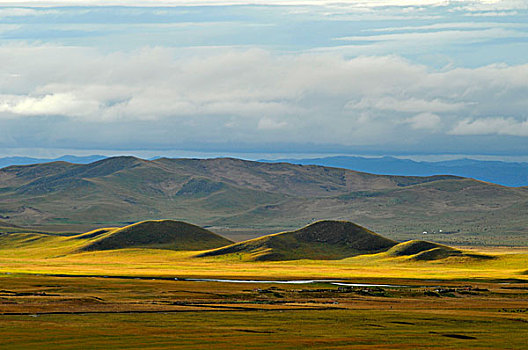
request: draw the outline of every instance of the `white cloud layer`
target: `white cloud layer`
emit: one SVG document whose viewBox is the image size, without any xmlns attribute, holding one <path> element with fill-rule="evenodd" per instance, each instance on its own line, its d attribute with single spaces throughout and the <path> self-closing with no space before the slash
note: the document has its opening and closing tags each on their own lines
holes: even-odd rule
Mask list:
<svg viewBox="0 0 528 350">
<path fill-rule="evenodd" d="M 528 33 L 514 31 L 502 28 L 492 28 L 480 30 L 448 30 L 425 32 L 415 32 L 391 34 L 371 35 L 344 37 L 334 39 L 339 41 L 370 42 L 393 42 L 399 44 L 406 43 L 410 43 L 421 46 L 431 46 L 444 44 L 444 42 L 451 43 L 458 42 L 468 44 L 476 43 L 504 38 L 528 38 Z"/>
<path fill-rule="evenodd" d="M 486 118 L 471 120 L 473 119 L 465 119 L 456 124 L 456 125 L 450 132 L 450 134 L 457 135 L 492 135 L 494 134 L 499 135 L 528 136 L 528 118 L 519 120 L 514 118 L 494 117 L 496 118 Z"/>
<path fill-rule="evenodd" d="M 377 8 L 378 7 L 405 7 L 414 6 L 418 7 L 429 6 L 440 6 L 457 5 L 466 9 L 485 10 L 491 9 L 496 10 L 515 9 L 519 8 L 524 9 L 528 7 L 524 0 L 363 0 L 343 1 L 341 2 L 333 0 L 24 0 L 20 1 L 4 0 L 0 0 L 0 4 L 6 4 L 11 5 L 16 4 L 38 6 L 53 5 L 57 4 L 68 5 L 103 5 L 108 6 L 117 5 L 140 6 L 165 6 L 204 5 L 242 5 L 246 4 L 265 5 L 283 5 L 287 6 L 296 5 L 328 5 L 342 7 Z"/>
<path fill-rule="evenodd" d="M 7 112 L 7 115 L 24 115 L 28 116 L 51 115 L 64 115 L 72 117 L 85 116 L 89 116 L 98 111 L 98 102 L 93 100 L 83 100 L 71 93 L 53 93 L 38 97 L 14 95 L 0 95 L 0 112 Z"/>
<path fill-rule="evenodd" d="M 409 123 L 412 128 L 418 130 L 434 130 L 438 128 L 441 122 L 441 118 L 436 114 L 425 112 L 427 113 L 421 113 L 407 119 L 405 121 Z"/>
<path fill-rule="evenodd" d="M 167 146 L 184 143 L 198 145 L 202 142 L 257 144 L 285 141 L 300 144 L 337 144 L 345 146 L 392 145 L 413 142 L 418 145 L 432 135 L 485 135 L 528 136 L 528 64 L 515 66 L 493 65 L 476 68 L 460 68 L 433 70 L 395 56 L 346 58 L 330 54 L 275 54 L 259 49 L 240 50 L 183 55 L 177 49 L 147 48 L 132 52 L 116 52 L 105 54 L 94 49 L 44 46 L 0 46 L 0 135 L 14 147 L 32 147 L 31 142 L 67 147 L 90 143 L 99 147 L 114 147 L 141 139 L 144 145 Z M 490 115 L 504 115 L 508 118 L 489 118 Z"/>
</svg>

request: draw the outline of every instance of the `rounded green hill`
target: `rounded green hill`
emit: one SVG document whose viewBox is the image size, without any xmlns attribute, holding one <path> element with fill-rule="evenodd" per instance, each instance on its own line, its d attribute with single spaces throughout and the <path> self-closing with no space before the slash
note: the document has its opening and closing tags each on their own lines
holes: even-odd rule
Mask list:
<svg viewBox="0 0 528 350">
<path fill-rule="evenodd" d="M 307 259 L 340 259 L 357 255 L 384 251 L 398 243 L 381 236 L 363 227 L 350 222 L 325 220 L 314 223 L 295 231 L 284 232 L 253 239 L 203 253 L 200 257 L 240 254 L 249 260 L 284 260 Z"/>
<path fill-rule="evenodd" d="M 98 230 L 101 234 L 93 235 L 94 239 L 91 243 L 84 247 L 83 250 L 87 251 L 132 248 L 157 248 L 177 250 L 203 250 L 221 247 L 232 243 L 233 242 L 212 232 L 197 226 L 182 221 L 164 220 L 156 220 L 154 221 L 144 221 L 121 228 L 106 230 Z"/>
<path fill-rule="evenodd" d="M 443 245 L 431 242 L 420 240 L 412 240 L 405 242 L 401 243 L 393 247 L 387 251 L 387 254 L 391 256 L 409 256 L 423 253 L 430 250 L 443 251 L 446 253 L 451 253 L 451 255 L 460 254 L 460 251 L 450 247 Z"/>
</svg>

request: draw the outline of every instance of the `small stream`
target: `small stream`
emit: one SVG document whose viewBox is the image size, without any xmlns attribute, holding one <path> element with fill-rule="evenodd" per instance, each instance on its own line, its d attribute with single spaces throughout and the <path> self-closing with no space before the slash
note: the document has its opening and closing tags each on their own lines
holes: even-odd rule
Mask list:
<svg viewBox="0 0 528 350">
<path fill-rule="evenodd" d="M 263 283 L 270 284 L 304 284 L 325 283 L 330 283 L 337 282 L 337 280 L 256 280 L 222 279 L 209 279 L 205 278 L 201 279 L 201 278 L 197 279 L 191 278 L 175 278 L 175 280 L 181 281 L 204 282 L 212 282 L 235 283 L 254 283 L 265 284 Z"/>
<path fill-rule="evenodd" d="M 415 288 L 421 286 L 411 285 L 397 285 L 387 284 L 365 283 L 351 283 L 336 279 L 309 279 L 305 280 L 301 279 L 297 280 L 267 280 L 245 279 L 225 279 L 203 278 L 189 278 L 167 277 L 126 276 L 98 275 L 87 275 L 53 274 L 38 274 L 36 275 L 43 276 L 79 278 L 98 278 L 121 279 L 152 280 L 159 280 L 191 282 L 208 282 L 231 283 L 271 284 L 295 284 L 300 285 L 322 283 L 327 283 L 332 285 L 350 287 L 373 287 L 396 288 Z"/>
<path fill-rule="evenodd" d="M 331 282 L 332 285 L 342 286 L 357 287 L 376 287 L 397 288 L 407 288 L 416 287 L 418 286 L 404 285 L 398 285 L 382 284 L 378 284 L 358 283 L 351 283 L 335 282 Z"/>
<path fill-rule="evenodd" d="M 308 284 L 323 283 L 327 283 L 338 286 L 357 287 L 376 287 L 397 288 L 401 288 L 412 287 L 414 286 L 384 284 L 356 283 L 350 283 L 340 282 L 340 280 L 254 280 L 232 279 L 209 279 L 205 278 L 201 279 L 185 278 L 175 278 L 175 280 L 181 281 L 204 282 L 211 282 L 234 283 L 246 283 L 269 284 Z"/>
</svg>

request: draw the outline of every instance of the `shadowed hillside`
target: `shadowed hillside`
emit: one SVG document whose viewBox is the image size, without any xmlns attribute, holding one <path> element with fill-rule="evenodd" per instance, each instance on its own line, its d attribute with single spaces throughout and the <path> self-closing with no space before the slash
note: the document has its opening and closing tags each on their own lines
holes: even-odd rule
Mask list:
<svg viewBox="0 0 528 350">
<path fill-rule="evenodd" d="M 461 159 L 431 162 L 423 161 L 415 161 L 408 159 L 401 159 L 392 157 L 372 158 L 368 158 L 353 156 L 337 156 L 331 157 L 305 159 L 294 159 L 262 160 L 266 162 L 284 162 L 308 165 L 308 164 L 342 168 L 377 174 L 413 176 L 431 176 L 437 174 L 449 174 L 453 175 L 473 178 L 507 186 L 526 186 L 528 183 L 528 163 L 522 162 L 489 161 L 470 159 Z"/>
<path fill-rule="evenodd" d="M 159 248 L 177 250 L 202 250 L 216 248 L 232 243 L 233 242 L 209 231 L 197 226 L 183 222 L 168 220 L 161 220 L 157 221 L 146 221 L 127 226 L 122 228 L 112 229 L 102 229 L 96 230 L 80 235 L 74 238 L 81 239 L 95 238 L 96 240 L 81 249 L 86 251 L 119 249 L 136 247 L 147 248 Z"/>
<path fill-rule="evenodd" d="M 465 253 L 457 249 L 441 244 L 419 240 L 412 240 L 398 244 L 391 248 L 386 252 L 388 256 L 397 257 L 405 256 L 412 260 L 420 261 L 421 260 L 438 260 L 453 256 L 466 257 L 480 259 L 492 259 L 492 257 L 487 255 Z"/>
<path fill-rule="evenodd" d="M 453 252 L 454 253 L 460 253 L 460 251 L 450 247 L 443 245 L 431 242 L 419 240 L 411 240 L 397 245 L 388 250 L 387 254 L 391 256 L 409 256 L 422 253 L 434 249 L 440 249 Z"/>
<path fill-rule="evenodd" d="M 0 230 L 0 250 L 11 251 L 17 256 L 36 257 L 62 257 L 88 252 L 136 248 L 136 254 L 143 248 L 174 250 L 187 253 L 189 257 L 213 257 L 235 261 L 281 261 L 306 259 L 315 260 L 338 260 L 348 258 L 366 259 L 370 261 L 420 261 L 439 260 L 452 257 L 468 260 L 487 260 L 494 259 L 493 255 L 474 254 L 436 243 L 418 240 L 414 240 L 401 243 L 388 239 L 365 228 L 350 222 L 329 220 L 319 221 L 294 231 L 286 231 L 236 243 L 203 228 L 180 221 L 166 220 L 154 220 L 141 222 L 119 228 L 101 228 L 77 235 L 33 232 L 23 228 L 16 228 Z"/>
<path fill-rule="evenodd" d="M 295 231 L 278 233 L 251 240 L 238 243 L 201 254 L 200 257 L 238 254 L 249 260 L 283 260 L 306 259 L 339 259 L 356 255 L 383 251 L 395 245 L 396 242 L 381 236 L 365 228 L 350 222 L 338 221 L 319 221 Z"/>
<path fill-rule="evenodd" d="M 299 227 L 321 219 L 352 221 L 402 241 L 416 238 L 423 231 L 444 233 L 430 239 L 447 244 L 494 244 L 499 236 L 503 244 L 528 244 L 528 189 L 503 187 L 475 180 L 443 175 L 424 177 L 383 176 L 330 167 L 281 163 L 270 164 L 229 158 L 209 159 L 160 159 L 149 161 L 131 157 L 114 157 L 87 164 L 75 164 L 60 162 L 23 166 L 12 166 L 0 170 L 0 220 L 39 231 L 85 231 L 99 227 L 120 227 L 134 222 L 158 218 L 191 221 L 226 235 L 234 229 L 248 233 L 240 235 L 240 240 L 271 232 Z"/>
</svg>

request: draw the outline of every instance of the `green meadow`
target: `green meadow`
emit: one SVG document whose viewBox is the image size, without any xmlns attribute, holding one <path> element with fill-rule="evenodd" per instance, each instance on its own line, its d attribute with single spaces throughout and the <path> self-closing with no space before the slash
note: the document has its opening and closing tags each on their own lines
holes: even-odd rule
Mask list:
<svg viewBox="0 0 528 350">
<path fill-rule="evenodd" d="M 375 237 L 386 248 L 380 252 L 377 246 L 365 246 L 366 251 L 358 251 L 358 246 L 348 249 L 349 257 L 343 257 L 347 246 L 340 244 L 329 245 L 329 251 L 335 251 L 339 258 L 314 259 L 301 259 L 302 255 L 319 254 L 319 250 L 311 247 L 311 241 L 294 231 L 233 244 L 211 232 L 204 244 L 209 248 L 227 245 L 219 248 L 196 250 L 199 245 L 196 241 L 188 238 L 192 236 L 191 231 L 178 231 L 177 235 L 171 238 L 161 234 L 162 230 L 147 240 L 139 242 L 121 235 L 123 231 L 128 232 L 135 228 L 149 231 L 151 227 L 136 224 L 122 228 L 109 228 L 96 230 L 82 234 L 65 236 L 40 233 L 14 232 L 0 235 L 0 272 L 11 273 L 84 274 L 103 275 L 200 277 L 264 277 L 277 279 L 286 278 L 385 278 L 497 279 L 523 278 L 528 268 L 528 250 L 520 248 L 467 251 L 430 243 L 421 247 L 423 241 L 414 241 L 398 244 L 387 241 L 365 229 L 360 234 Z M 281 252 L 283 260 L 255 260 L 255 249 L 258 256 L 262 251 Z M 431 254 L 438 251 L 454 250 L 459 254 L 445 256 L 441 254 L 431 259 L 420 259 L 424 252 Z M 173 227 L 170 221 L 151 221 L 146 223 L 164 223 L 170 231 Z M 197 230 L 206 237 L 208 231 L 190 225 L 190 229 Z M 106 244 L 114 244 L 119 249 L 107 249 Z M 226 250 L 226 254 L 218 255 L 217 251 Z M 178 248 L 170 239 L 179 241 Z M 289 252 L 291 256 L 287 257 L 285 252 Z M 242 245 L 246 250 L 238 249 Z"/>
<path fill-rule="evenodd" d="M 528 321 L 528 249 L 492 247 L 480 249 L 448 246 L 416 240 L 402 243 L 386 239 L 353 223 L 325 221 L 301 228 L 243 242 L 234 243 L 207 230 L 181 222 L 165 221 L 147 221 L 123 227 L 103 228 L 80 234 L 63 234 L 37 233 L 19 228 L 4 228 L 0 238 L 0 348 L 5 349 L 79 349 L 160 349 L 177 348 L 200 349 L 294 349 L 303 348 L 326 349 L 471 349 L 522 348 L 525 344 L 524 336 Z M 328 253 L 322 257 L 319 244 L 328 245 Z M 314 283 L 299 284 L 294 281 L 314 279 Z M 235 279 L 237 283 L 214 279 Z"/>
</svg>

